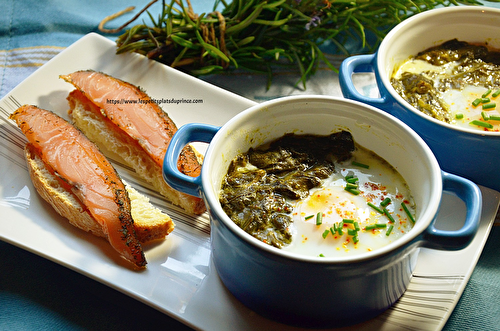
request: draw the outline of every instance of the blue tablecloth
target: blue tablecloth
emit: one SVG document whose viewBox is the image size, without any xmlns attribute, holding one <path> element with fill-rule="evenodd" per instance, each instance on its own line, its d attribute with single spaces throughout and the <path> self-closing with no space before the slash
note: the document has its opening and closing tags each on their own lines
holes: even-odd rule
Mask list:
<svg viewBox="0 0 500 331">
<path fill-rule="evenodd" d="M 147 329 L 182 330 L 188 327 L 161 313 L 106 286 L 61 266 L 4 242 L 0 242 L 0 330 L 82 330 L 86 329 L 99 330 L 117 329 L 124 330 Z M 131 5 L 137 6 L 136 12 L 150 1 L 140 0 L 87 1 L 67 0 L 33 1 L 3 0 L 1 4 L 2 13 L 0 17 L 0 98 L 60 51 L 89 32 L 99 32 L 97 27 L 101 19 Z M 477 266 L 457 306 L 446 325 L 444 330 L 500 330 L 500 227 L 493 228 Z M 322 72 L 308 86 L 308 91 L 303 91 L 293 87 L 296 77 L 291 75 L 291 84 L 277 82 L 269 92 L 262 85 L 266 78 L 249 75 L 239 81 L 224 76 L 204 78 L 209 81 L 240 95 L 259 101 L 283 95 L 306 93 L 327 94 L 339 94 L 338 90 L 332 91 L 332 87 L 322 81 Z M 211 11 L 212 0 L 192 0 L 196 12 Z M 121 18 L 109 23 L 107 27 L 117 27 L 134 15 L 130 13 Z M 149 11 L 158 13 L 161 3 L 155 3 Z M 106 35 L 113 41 L 117 35 Z M 334 74 L 326 71 L 326 76 Z"/>
</svg>

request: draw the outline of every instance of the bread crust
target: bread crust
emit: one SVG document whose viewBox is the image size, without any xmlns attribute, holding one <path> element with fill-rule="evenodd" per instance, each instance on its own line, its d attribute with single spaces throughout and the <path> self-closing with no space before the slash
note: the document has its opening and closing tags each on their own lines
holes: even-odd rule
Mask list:
<svg viewBox="0 0 500 331">
<path fill-rule="evenodd" d="M 25 157 L 27 162 L 29 174 L 32 182 L 39 195 L 52 206 L 57 213 L 67 219 L 74 226 L 100 237 L 106 238 L 101 226 L 89 213 L 74 194 L 63 187 L 63 183 L 57 177 L 42 160 L 33 145 L 27 144 L 25 148 Z"/>
</svg>

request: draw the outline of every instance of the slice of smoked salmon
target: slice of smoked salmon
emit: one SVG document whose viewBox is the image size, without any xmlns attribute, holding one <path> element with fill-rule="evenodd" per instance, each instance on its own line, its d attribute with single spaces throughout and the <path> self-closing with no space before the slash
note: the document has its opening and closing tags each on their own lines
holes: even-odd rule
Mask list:
<svg viewBox="0 0 500 331">
<path fill-rule="evenodd" d="M 60 75 L 64 80 L 72 84 L 78 89 L 91 101 L 100 108 L 104 115 L 130 136 L 137 141 L 159 166 L 163 166 L 164 155 L 172 137 L 177 130 L 176 125 L 157 103 L 138 87 L 103 73 L 89 70 L 87 71 L 78 71 L 68 75 Z M 201 170 L 201 166 L 192 148 L 187 149 L 182 160 L 178 165 L 181 171 L 187 175 L 194 177 L 198 176 Z"/>
<path fill-rule="evenodd" d="M 29 105 L 24 105 L 15 111 L 9 118 L 15 121 L 28 140 L 38 151 L 45 164 L 60 178 L 67 183 L 75 195 L 89 211 L 94 218 L 102 227 L 112 247 L 125 258 L 141 268 L 147 264 L 141 245 L 136 236 L 130 209 L 130 201 L 124 185 L 116 171 L 99 149 L 71 124 L 52 112 Z"/>
<path fill-rule="evenodd" d="M 100 109 L 102 115 L 114 123 L 116 129 L 120 130 L 136 141 L 161 169 L 165 154 L 172 137 L 177 130 L 176 125 L 164 111 L 146 93 L 136 86 L 100 72 L 88 70 L 75 72 L 68 75 L 61 75 L 60 77 L 73 85 L 91 102 Z M 201 173 L 201 165 L 195 151 L 188 145 L 182 151 L 177 164 L 179 171 L 194 178 Z M 206 210 L 202 199 L 190 197 L 197 201 L 189 201 L 190 205 L 197 206 L 193 213 L 200 214 Z"/>
</svg>

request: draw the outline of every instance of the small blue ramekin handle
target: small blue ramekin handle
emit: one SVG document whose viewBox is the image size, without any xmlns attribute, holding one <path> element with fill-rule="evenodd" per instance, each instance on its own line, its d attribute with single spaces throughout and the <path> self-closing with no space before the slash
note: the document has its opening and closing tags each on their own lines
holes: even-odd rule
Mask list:
<svg viewBox="0 0 500 331">
<path fill-rule="evenodd" d="M 435 219 L 432 223 L 426 230 L 423 235 L 424 242 L 423 247 L 445 250 L 457 250 L 465 248 L 473 239 L 478 229 L 480 221 L 482 209 L 482 195 L 478 186 L 471 181 L 467 179 L 442 171 L 443 183 L 443 190 L 453 193 L 464 202 L 467 209 L 465 221 L 461 229 L 454 231 L 440 230 L 435 227 Z"/>
<path fill-rule="evenodd" d="M 177 161 L 182 150 L 188 143 L 195 142 L 202 142 L 209 143 L 213 138 L 220 128 L 212 125 L 192 123 L 183 126 L 175 133 L 170 142 L 165 155 L 163 165 L 163 177 L 167 184 L 176 190 L 197 197 L 201 197 L 200 191 L 201 189 L 201 176 L 193 177 L 188 176 L 180 172 L 177 167 Z"/>
<path fill-rule="evenodd" d="M 376 54 L 369 54 L 367 55 L 358 55 L 346 58 L 341 64 L 339 72 L 339 82 L 343 96 L 349 99 L 359 101 L 373 106 L 378 107 L 387 103 L 386 99 L 383 96 L 379 98 L 373 98 L 365 96 L 358 92 L 354 85 L 352 78 L 353 73 L 358 72 L 374 72 L 374 62 L 376 59 Z"/>
</svg>

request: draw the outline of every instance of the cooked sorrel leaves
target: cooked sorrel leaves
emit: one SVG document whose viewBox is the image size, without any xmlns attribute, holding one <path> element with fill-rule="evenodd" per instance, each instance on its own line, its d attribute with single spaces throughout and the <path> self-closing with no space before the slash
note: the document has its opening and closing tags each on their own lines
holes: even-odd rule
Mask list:
<svg viewBox="0 0 500 331">
<path fill-rule="evenodd" d="M 307 197 L 310 189 L 320 186 L 323 180 L 329 177 L 335 170 L 334 162 L 349 159 L 355 148 L 351 133 L 345 131 L 341 131 L 328 136 L 288 134 L 263 147 L 251 149 L 246 153 L 238 155 L 231 163 L 226 176 L 223 180 L 220 201 L 225 212 L 239 227 L 258 239 L 268 244 L 279 248 L 291 242 L 292 237 L 289 227 L 292 221 L 291 214 L 293 207 L 289 201 Z"/>
</svg>

